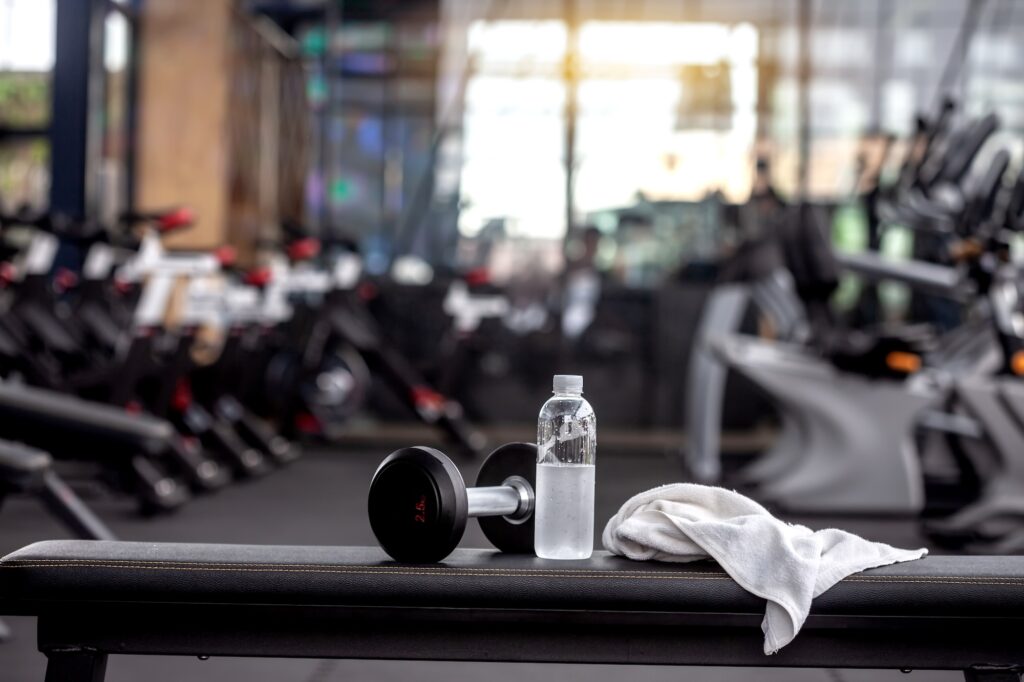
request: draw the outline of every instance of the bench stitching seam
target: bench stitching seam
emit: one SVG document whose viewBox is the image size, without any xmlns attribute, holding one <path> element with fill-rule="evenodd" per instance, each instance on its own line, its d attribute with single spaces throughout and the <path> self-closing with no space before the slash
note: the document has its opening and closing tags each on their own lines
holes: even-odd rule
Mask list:
<svg viewBox="0 0 1024 682">
<path fill-rule="evenodd" d="M 381 572 L 398 573 L 407 572 L 448 574 L 453 571 L 468 573 L 527 574 L 541 572 L 547 574 L 595 576 L 682 576 L 728 578 L 727 574 L 686 571 L 658 571 L 563 569 L 539 568 L 535 569 L 429 566 L 398 566 L 318 564 L 201 562 L 149 560 L 37 559 L 14 559 L 0 563 L 0 567 L 58 567 L 66 565 L 77 567 L 98 566 L 115 568 L 120 567 L 184 567 L 236 569 L 243 570 L 260 568 L 305 570 L 309 569 L 356 570 L 366 572 Z M 942 580 L 991 581 L 1016 580 L 1012 578 L 957 576 L 866 576 L 849 577 L 845 580 L 878 581 L 894 579 L 914 581 L 925 580 Z"/>
<path fill-rule="evenodd" d="M 575 579 L 621 578 L 675 580 L 732 580 L 726 574 L 714 575 L 702 574 L 622 572 L 553 571 L 514 569 L 408 569 L 365 566 L 318 568 L 298 568 L 284 566 L 280 568 L 247 568 L 242 565 L 205 565 L 201 568 L 195 567 L 164 565 L 154 561 L 149 564 L 87 562 L 75 563 L 70 560 L 60 560 L 62 563 L 0 563 L 0 568 L 62 568 L 87 567 L 120 569 L 233 572 L 276 573 L 314 573 L 368 575 L 388 575 L 506 577 L 541 577 Z M 906 576 L 880 577 L 863 576 L 846 578 L 846 582 L 958 584 L 965 585 L 1024 586 L 1024 581 L 950 576 L 920 577 Z"/>
<path fill-rule="evenodd" d="M 389 574 L 398 575 L 503 577 L 521 576 L 526 577 L 598 578 L 621 577 L 660 579 L 731 580 L 727 575 L 683 574 L 610 573 L 598 574 L 594 572 L 582 572 L 578 574 L 568 574 L 548 571 L 510 570 L 493 569 L 486 573 L 477 573 L 472 569 L 432 570 L 428 568 L 422 569 L 379 569 L 372 567 L 301 568 L 297 567 L 267 568 L 247 568 L 243 565 L 227 566 L 208 565 L 201 568 L 181 566 L 130 564 L 110 564 L 89 562 L 80 564 L 3 564 L 0 568 L 62 568 L 85 567 L 148 570 L 169 570 L 199 572 L 207 571 L 273 573 L 277 572 L 314 573 L 329 573 L 371 575 Z"/>
<path fill-rule="evenodd" d="M 79 567 L 92 565 L 110 567 L 165 566 L 169 567 L 226 568 L 248 569 L 253 568 L 267 568 L 276 569 L 291 568 L 299 570 L 312 569 L 356 569 L 369 572 L 429 572 L 443 574 L 448 571 L 477 572 L 484 574 L 494 573 L 543 572 L 547 574 L 586 575 L 666 575 L 670 571 L 641 571 L 550 569 L 543 568 L 531 569 L 471 567 L 418 566 L 414 567 L 361 565 L 317 564 L 228 563 L 208 562 L 175 562 L 148 560 L 108 560 L 36 559 L 34 560 L 11 560 L 0 564 L 0 568 L 27 566 L 37 567 L 73 565 Z M 672 571 L 671 575 L 690 576 L 716 576 L 727 577 L 724 572 L 715 573 Z"/>
</svg>

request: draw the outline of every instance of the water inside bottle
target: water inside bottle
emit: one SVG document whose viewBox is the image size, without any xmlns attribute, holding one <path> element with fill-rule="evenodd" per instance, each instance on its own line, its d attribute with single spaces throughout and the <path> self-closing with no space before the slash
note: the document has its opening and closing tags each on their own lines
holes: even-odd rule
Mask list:
<svg viewBox="0 0 1024 682">
<path fill-rule="evenodd" d="M 593 550 L 594 514 L 595 466 L 583 464 L 539 464 L 536 472 L 537 498 L 546 502 L 537 506 L 535 550 L 538 557 L 553 559 L 584 559 L 589 557 Z"/>
</svg>

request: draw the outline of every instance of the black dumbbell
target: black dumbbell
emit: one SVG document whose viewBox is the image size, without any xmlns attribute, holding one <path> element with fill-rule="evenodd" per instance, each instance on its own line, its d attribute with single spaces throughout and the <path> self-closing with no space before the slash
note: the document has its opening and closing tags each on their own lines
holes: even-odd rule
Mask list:
<svg viewBox="0 0 1024 682">
<path fill-rule="evenodd" d="M 534 520 L 536 445 L 529 443 L 510 443 L 495 449 L 483 463 L 474 488 L 467 488 L 458 469 L 450 459 L 438 450 L 423 446 L 405 448 L 395 451 L 382 462 L 371 481 L 368 506 L 371 527 L 382 548 L 396 561 L 426 563 L 439 561 L 451 553 L 462 537 L 469 517 L 478 517 L 483 533 L 496 548 L 510 553 L 534 553 Z"/>
</svg>

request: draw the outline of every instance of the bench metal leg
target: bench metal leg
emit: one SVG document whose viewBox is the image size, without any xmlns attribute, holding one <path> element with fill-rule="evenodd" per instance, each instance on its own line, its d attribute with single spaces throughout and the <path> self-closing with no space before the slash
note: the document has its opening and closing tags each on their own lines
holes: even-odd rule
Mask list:
<svg viewBox="0 0 1024 682">
<path fill-rule="evenodd" d="M 45 682 L 104 682 L 107 659 L 107 654 L 93 650 L 85 649 L 54 649 L 46 652 L 48 663 L 46 671 Z"/>
<path fill-rule="evenodd" d="M 52 469 L 43 475 L 42 483 L 37 493 L 47 508 L 52 513 L 79 537 L 83 539 L 106 540 L 116 540 L 115 535 Z"/>
<path fill-rule="evenodd" d="M 1021 666 L 1014 666 L 980 665 L 964 670 L 965 682 L 1020 682 L 1022 673 L 1024 670 Z"/>
</svg>

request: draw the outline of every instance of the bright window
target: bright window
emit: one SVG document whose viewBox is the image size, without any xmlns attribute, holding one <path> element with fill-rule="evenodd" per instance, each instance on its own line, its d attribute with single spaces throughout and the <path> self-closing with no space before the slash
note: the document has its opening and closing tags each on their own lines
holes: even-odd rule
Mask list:
<svg viewBox="0 0 1024 682">
<path fill-rule="evenodd" d="M 587 21 L 581 25 L 578 38 L 581 75 L 579 84 L 574 199 L 577 215 L 631 204 L 639 192 L 652 199 L 698 199 L 716 190 L 737 201 L 749 192 L 750 173 L 736 173 L 736 168 L 748 168 L 756 131 L 758 33 L 748 24 Z M 492 220 L 503 220 L 509 236 L 556 239 L 565 233 L 565 84 L 562 67 L 569 38 L 564 23 L 557 21 L 475 21 L 469 26 L 468 45 L 475 69 L 467 87 L 463 124 L 460 232 L 471 237 Z"/>
</svg>

